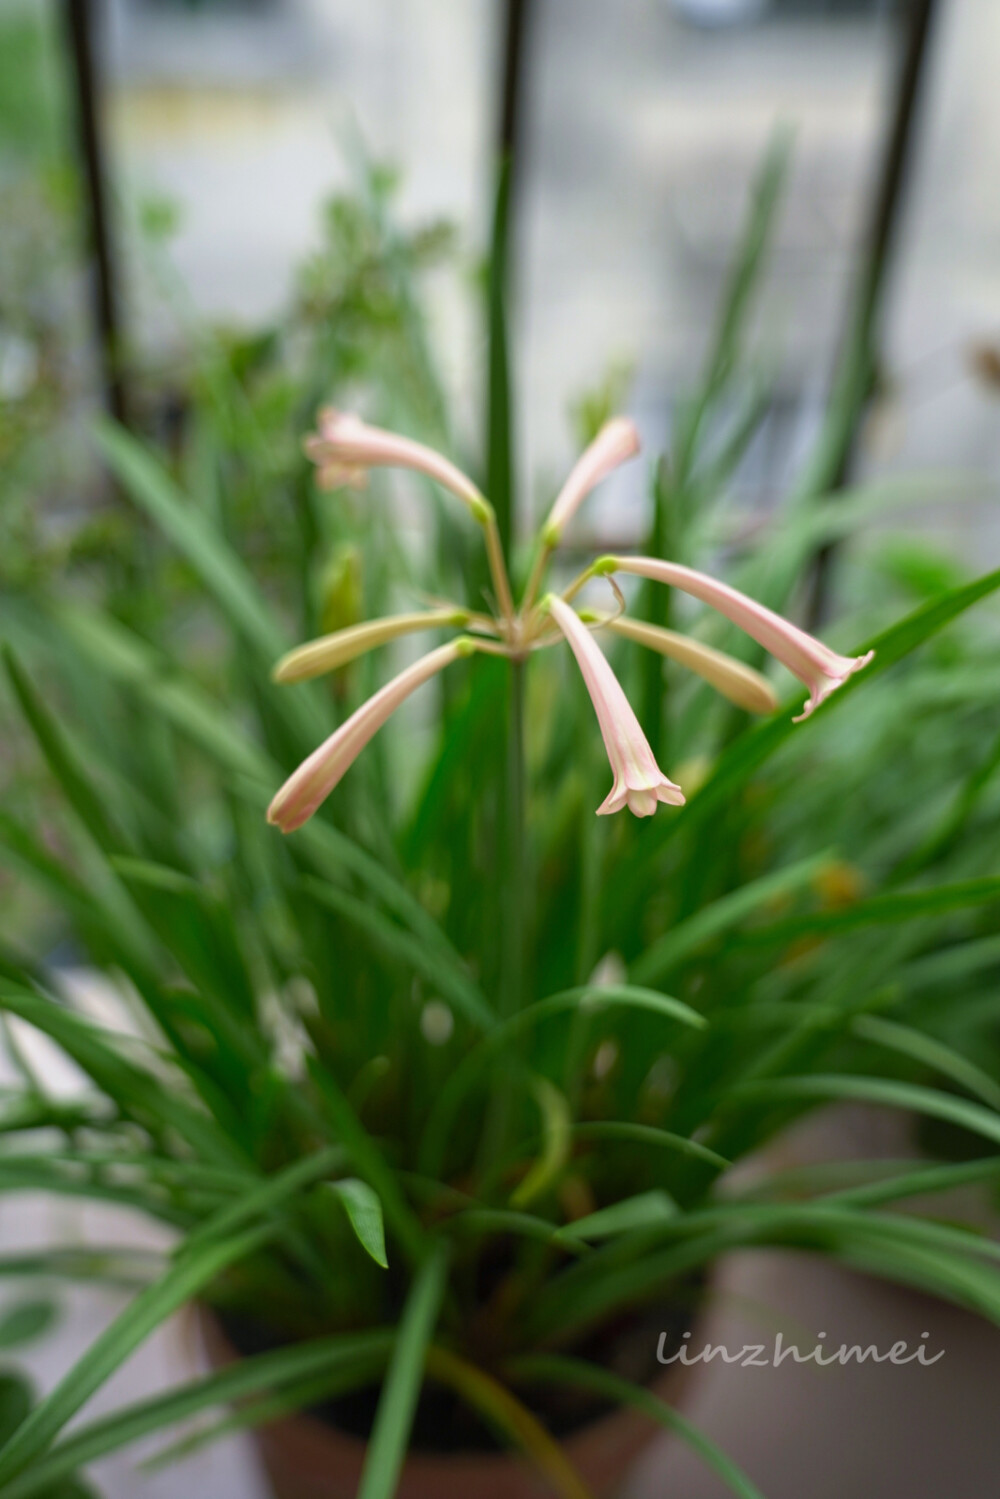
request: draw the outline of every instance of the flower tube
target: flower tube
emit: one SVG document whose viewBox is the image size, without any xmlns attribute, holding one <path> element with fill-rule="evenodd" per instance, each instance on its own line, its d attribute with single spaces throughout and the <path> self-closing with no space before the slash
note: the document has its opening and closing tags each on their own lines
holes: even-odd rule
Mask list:
<svg viewBox="0 0 1000 1499">
<path fill-rule="evenodd" d="M 337 483 L 357 482 L 367 469 L 374 467 L 402 467 L 420 472 L 436 480 L 462 500 L 481 524 L 492 511 L 475 484 L 447 458 L 421 443 L 368 424 L 357 415 L 326 407 L 319 412 L 317 433 L 308 435 L 303 444 L 306 455 L 318 466 L 321 484 L 325 475 L 334 475 Z"/>
<path fill-rule="evenodd" d="M 681 565 L 655 558 L 605 557 L 594 564 L 593 573 L 600 574 L 621 571 L 673 586 L 700 599 L 730 619 L 778 659 L 808 687 L 810 696 L 796 722 L 802 721 L 851 676 L 869 663 L 874 653 L 870 651 L 859 657 L 844 657 L 833 651 L 823 643 L 737 590 L 707 575 Z"/>
<path fill-rule="evenodd" d="M 612 471 L 640 452 L 640 441 L 637 429 L 631 420 L 619 416 L 607 421 L 574 466 L 555 501 L 541 532 L 543 543 L 549 549 L 557 545 L 567 524 L 588 494 Z"/>
<path fill-rule="evenodd" d="M 613 784 L 609 795 L 597 810 L 599 816 L 620 811 L 626 804 L 635 816 L 651 816 L 660 802 L 677 806 L 684 804 L 683 791 L 662 773 L 624 692 L 593 636 L 572 608 L 557 596 L 550 596 L 544 603 L 574 653 L 593 703 L 613 774 Z"/>
<path fill-rule="evenodd" d="M 404 670 L 371 697 L 299 766 L 274 797 L 268 809 L 267 819 L 285 833 L 293 832 L 307 821 L 336 786 L 361 751 L 390 716 L 413 691 L 446 666 L 476 649 L 476 643 L 465 636 L 433 650 Z"/>
<path fill-rule="evenodd" d="M 511 622 L 514 616 L 514 607 L 494 510 L 470 479 L 449 460 L 424 444 L 368 424 L 356 415 L 325 407 L 320 410 L 318 419 L 319 431 L 306 437 L 303 446 L 308 457 L 318 466 L 320 484 L 327 488 L 348 482 L 357 487 L 370 467 L 401 467 L 420 472 L 437 481 L 463 501 L 483 529 L 488 559 L 498 604 L 505 620 Z"/>
</svg>

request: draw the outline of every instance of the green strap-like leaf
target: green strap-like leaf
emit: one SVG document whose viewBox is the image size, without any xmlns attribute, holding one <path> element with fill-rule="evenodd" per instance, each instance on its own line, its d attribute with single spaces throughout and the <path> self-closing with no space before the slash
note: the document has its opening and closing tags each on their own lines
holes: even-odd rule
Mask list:
<svg viewBox="0 0 1000 1499">
<path fill-rule="evenodd" d="M 298 1160 L 242 1194 L 235 1202 L 222 1207 L 184 1240 L 179 1253 L 186 1255 L 206 1244 L 231 1236 L 237 1230 L 259 1219 L 266 1219 L 274 1209 L 343 1165 L 345 1152 L 342 1146 L 330 1146 Z"/>
<path fill-rule="evenodd" d="M 48 1332 L 59 1319 L 59 1307 L 52 1301 L 35 1298 L 8 1305 L 0 1315 L 0 1350 L 6 1351 L 30 1343 Z"/>
<path fill-rule="evenodd" d="M 356 1368 L 363 1383 L 389 1355 L 393 1334 L 387 1329 L 364 1334 L 320 1339 L 241 1359 L 225 1369 L 119 1410 L 112 1415 L 83 1426 L 12 1481 L 0 1485 L 0 1499 L 31 1499 L 47 1486 L 77 1468 L 156 1432 L 223 1404 L 283 1389 L 301 1380 L 346 1367 Z"/>
<path fill-rule="evenodd" d="M 52 604 L 48 608 L 75 648 L 105 675 L 135 691 L 143 701 L 238 781 L 234 789 L 263 813 L 282 776 L 280 769 L 249 737 L 238 719 L 228 716 L 187 677 L 158 655 L 142 639 L 115 620 L 80 605 Z M 412 894 L 378 859 L 329 824 L 314 819 L 301 831 L 301 843 L 311 864 L 325 877 L 342 880 L 348 874 L 358 879 L 374 896 L 399 917 L 413 933 L 460 965 L 458 956 L 439 925 Z"/>
<path fill-rule="evenodd" d="M 494 206 L 488 288 L 488 332 L 489 336 L 487 418 L 487 495 L 494 508 L 503 548 L 509 564 L 513 537 L 513 438 L 506 308 L 510 219 L 510 162 L 501 162 Z"/>
<path fill-rule="evenodd" d="M 442 1241 L 431 1250 L 417 1275 L 403 1313 L 390 1364 L 377 1409 L 357 1499 L 392 1499 L 402 1466 L 423 1377 L 425 1362 L 444 1294 L 447 1270 L 447 1246 Z"/>
<path fill-rule="evenodd" d="M 939 916 L 1000 900 L 1000 876 L 984 876 L 939 887 L 898 892 L 884 892 L 842 908 L 802 914 L 744 934 L 740 940 L 747 945 L 783 944 L 807 936 L 835 935 L 871 927 Z"/>
<path fill-rule="evenodd" d="M 574 1236 L 574 1225 L 559 1227 L 538 1215 L 507 1209 L 495 1209 L 474 1207 L 455 1213 L 445 1221 L 447 1230 L 479 1237 L 514 1234 L 535 1240 L 576 1255 L 588 1252 L 588 1244 Z"/>
<path fill-rule="evenodd" d="M 763 906 L 811 884 L 830 862 L 830 855 L 823 854 L 803 860 L 790 867 L 759 878 L 709 904 L 652 944 L 632 965 L 629 976 L 639 984 L 662 981 L 672 968 L 715 937 L 730 929 Z"/>
<path fill-rule="evenodd" d="M 302 890 L 319 903 L 338 913 L 370 938 L 377 950 L 401 961 L 435 986 L 442 998 L 450 1001 L 478 1028 L 491 1028 L 495 1023 L 494 1013 L 485 997 L 460 965 L 450 962 L 438 948 L 430 946 L 400 928 L 375 907 L 336 887 L 307 876 L 302 882 Z"/>
<path fill-rule="evenodd" d="M 0 1009 L 16 1015 L 52 1039 L 124 1113 L 155 1132 L 167 1128 L 175 1129 L 204 1161 L 237 1170 L 247 1170 L 248 1158 L 211 1118 L 149 1072 L 123 1057 L 110 1037 L 99 1028 L 50 998 L 5 986 L 0 987 Z"/>
<path fill-rule="evenodd" d="M 510 1366 L 512 1375 L 529 1382 L 543 1384 L 563 1384 L 604 1396 L 618 1405 L 627 1405 L 641 1411 L 685 1441 L 740 1499 L 764 1499 L 763 1494 L 721 1449 L 662 1399 L 652 1392 L 590 1362 L 558 1355 L 532 1355 L 520 1359 Z"/>
<path fill-rule="evenodd" d="M 969 1184 L 989 1180 L 1000 1175 L 1000 1155 L 981 1160 L 938 1166 L 919 1167 L 886 1178 L 838 1189 L 825 1195 L 823 1201 L 863 1207 L 946 1191 Z"/>
<path fill-rule="evenodd" d="M 214 529 L 204 512 L 187 503 L 160 462 L 135 437 L 109 421 L 101 421 L 97 428 L 97 439 L 103 455 L 128 495 L 153 521 L 196 570 L 239 631 L 256 646 L 267 661 L 277 659 L 291 644 L 274 619 L 267 602 L 236 556 Z"/>
<path fill-rule="evenodd" d="M 967 1058 L 941 1042 L 919 1030 L 881 1017 L 863 1015 L 852 1021 L 850 1029 L 860 1039 L 913 1059 L 941 1073 L 975 1096 L 988 1107 L 1000 1113 L 1000 1085 L 982 1069 Z"/>
<path fill-rule="evenodd" d="M 33 1411 L 0 1453 L 0 1494 L 4 1494 L 4 1485 L 41 1458 L 66 1424 L 151 1332 L 234 1262 L 249 1255 L 263 1244 L 272 1230 L 264 1228 L 209 1244 L 189 1255 L 182 1254 L 160 1280 L 139 1294 L 96 1340 L 43 1401 Z"/>
<path fill-rule="evenodd" d="M 667 1192 L 661 1189 L 654 1189 L 625 1199 L 572 1222 L 567 1230 L 575 1239 L 590 1240 L 609 1238 L 639 1229 L 657 1228 L 676 1217 L 678 1210 L 677 1205 Z"/>
<path fill-rule="evenodd" d="M 608 1120 L 576 1123 L 573 1130 L 574 1138 L 582 1140 L 615 1140 L 669 1150 L 701 1161 L 719 1170 L 726 1170 L 732 1163 L 726 1157 L 712 1150 L 701 1142 L 668 1130 L 629 1121 Z"/>
<path fill-rule="evenodd" d="M 530 1088 L 538 1106 L 542 1121 L 542 1151 L 509 1198 L 511 1205 L 516 1211 L 525 1208 L 551 1187 L 568 1159 L 572 1137 L 572 1122 L 569 1104 L 564 1094 L 547 1079 L 536 1074 L 530 1078 Z"/>
<path fill-rule="evenodd" d="M 576 1010 L 598 1016 L 604 1011 L 619 1008 L 644 1010 L 696 1029 L 703 1029 L 708 1022 L 696 1010 L 676 998 L 636 985 L 615 985 L 606 987 L 581 986 L 559 992 L 524 1008 L 497 1025 L 461 1062 L 442 1089 L 426 1126 L 420 1149 L 420 1168 L 423 1174 L 433 1176 L 439 1174 L 440 1163 L 456 1113 L 462 1101 L 496 1052 L 526 1030 L 554 1016 Z"/>
<path fill-rule="evenodd" d="M 107 815 L 104 802 L 91 783 L 69 741 L 35 689 L 28 674 L 9 646 L 4 646 L 3 653 L 8 675 L 24 716 L 52 773 L 58 781 L 72 807 L 95 842 L 104 854 L 127 852 L 122 835 Z"/>
<path fill-rule="evenodd" d="M 764 1079 L 738 1086 L 732 1096 L 739 1099 L 758 1100 L 766 1105 L 788 1098 L 803 1098 L 862 1101 L 886 1105 L 945 1120 L 958 1125 L 995 1143 L 1000 1143 L 1000 1114 L 982 1106 L 927 1087 L 885 1079 L 827 1074 Z"/>
<path fill-rule="evenodd" d="M 467 1360 L 437 1346 L 428 1350 L 427 1371 L 429 1377 L 446 1385 L 467 1405 L 476 1410 L 497 1433 L 508 1440 L 528 1458 L 560 1499 L 594 1499 L 568 1460 L 562 1447 L 549 1434 L 533 1413 L 498 1380 Z"/>
</svg>

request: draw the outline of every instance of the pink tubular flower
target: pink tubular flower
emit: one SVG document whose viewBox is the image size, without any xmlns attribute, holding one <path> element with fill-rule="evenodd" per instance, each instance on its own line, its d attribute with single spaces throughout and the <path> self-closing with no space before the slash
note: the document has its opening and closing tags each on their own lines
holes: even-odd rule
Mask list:
<svg viewBox="0 0 1000 1499">
<path fill-rule="evenodd" d="M 426 474 L 450 490 L 467 505 L 478 520 L 483 521 L 490 512 L 487 503 L 475 485 L 449 460 L 421 443 L 368 424 L 356 415 L 326 407 L 319 410 L 318 433 L 307 436 L 304 442 L 305 454 L 318 466 L 320 486 L 331 487 L 347 483 L 356 487 L 364 481 L 368 468 L 388 466 L 408 468 Z"/>
<path fill-rule="evenodd" d="M 637 454 L 641 448 L 638 433 L 633 421 L 623 417 L 615 417 L 607 422 L 576 463 L 558 496 L 541 531 L 546 546 L 553 547 L 558 543 L 565 527 L 585 497 L 614 469 Z"/>
<path fill-rule="evenodd" d="M 594 565 L 597 572 L 623 571 L 675 587 L 700 599 L 730 619 L 785 665 L 809 688 L 810 697 L 795 722 L 804 720 L 837 688 L 871 661 L 874 651 L 855 658 L 841 656 L 807 633 L 730 586 L 692 569 L 659 559 L 608 557 Z"/>
<path fill-rule="evenodd" d="M 593 703 L 614 777 L 611 792 L 597 810 L 598 816 L 620 811 L 626 804 L 637 817 L 653 815 L 659 802 L 677 806 L 685 804 L 683 792 L 661 772 L 635 715 L 618 681 L 593 636 L 570 606 L 554 595 L 548 598 L 549 611 L 574 653 Z"/>
<path fill-rule="evenodd" d="M 460 657 L 470 653 L 476 646 L 466 637 L 461 637 L 428 653 L 403 671 L 372 696 L 316 750 L 298 768 L 277 793 L 268 809 L 267 820 L 287 834 L 302 826 L 324 801 L 374 734 L 409 695 L 432 676 Z"/>
</svg>

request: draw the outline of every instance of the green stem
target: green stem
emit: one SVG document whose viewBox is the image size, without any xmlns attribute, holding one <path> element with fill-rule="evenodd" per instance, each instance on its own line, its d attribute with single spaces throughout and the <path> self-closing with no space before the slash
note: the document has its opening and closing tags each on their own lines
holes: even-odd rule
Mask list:
<svg viewBox="0 0 1000 1499">
<path fill-rule="evenodd" d="M 506 749 L 500 804 L 501 818 L 498 841 L 500 888 L 499 1012 L 501 1019 L 508 1019 L 524 1007 L 527 873 L 525 812 L 526 796 L 524 753 L 524 662 L 511 661 L 509 678 Z M 501 1065 L 494 1068 L 479 1158 L 481 1165 L 497 1158 L 507 1144 L 511 1123 L 512 1078 L 509 1052 Z"/>
<path fill-rule="evenodd" d="M 507 725 L 507 738 L 502 836 L 503 880 L 503 944 L 501 956 L 500 1014 L 504 1019 L 523 1007 L 525 969 L 526 798 L 524 748 L 524 709 L 525 667 L 523 662 L 512 661 L 510 668 Z"/>
</svg>

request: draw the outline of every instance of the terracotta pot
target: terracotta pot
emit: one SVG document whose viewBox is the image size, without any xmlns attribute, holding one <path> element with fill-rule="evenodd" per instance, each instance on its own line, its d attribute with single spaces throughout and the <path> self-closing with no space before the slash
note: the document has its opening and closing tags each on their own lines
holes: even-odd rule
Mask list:
<svg viewBox="0 0 1000 1499">
<path fill-rule="evenodd" d="M 276 1499 L 355 1499 L 364 1463 L 365 1443 L 311 1416 L 297 1415 L 255 1430 L 253 1436 Z M 538 1499 L 551 1499 L 552 1487 L 519 1457 L 502 1453 L 432 1454 L 418 1451 L 407 1458 L 396 1493 L 398 1499 Z M 561 1444 L 567 1458 L 595 1499 L 607 1499 L 623 1485 L 630 1470 L 649 1442 L 664 1429 L 633 1409 L 616 1410 L 564 1439 Z M 202 1309 L 199 1315 L 200 1334 L 208 1361 L 215 1367 L 223 1367 L 239 1358 L 214 1315 Z M 656 1394 L 676 1404 L 680 1387 L 691 1374 L 691 1367 L 678 1364 L 669 1367 L 648 1387 Z"/>
</svg>

